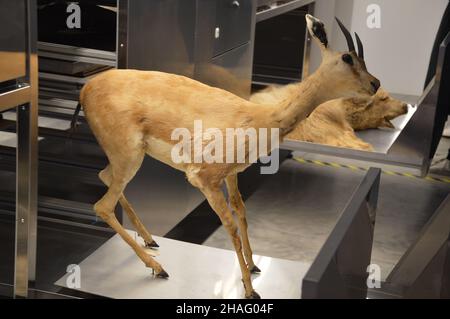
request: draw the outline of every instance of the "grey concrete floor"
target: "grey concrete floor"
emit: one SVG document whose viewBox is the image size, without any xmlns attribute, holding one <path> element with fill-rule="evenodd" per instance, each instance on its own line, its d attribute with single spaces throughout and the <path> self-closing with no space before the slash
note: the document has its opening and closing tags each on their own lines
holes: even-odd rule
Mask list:
<svg viewBox="0 0 450 319">
<path fill-rule="evenodd" d="M 280 172 L 268 181 L 250 198 L 246 202 L 251 243 L 255 254 L 311 263 L 322 246 L 354 190 L 362 179 L 365 173 L 344 168 L 325 167 L 313 164 L 305 164 L 290 160 L 282 165 Z M 412 178 L 382 174 L 377 214 L 372 262 L 381 266 L 383 280 L 389 274 L 393 267 L 413 242 L 422 228 L 450 191 L 450 183 L 428 181 L 423 179 Z M 230 241 L 223 227 L 218 230 L 206 241 L 205 245 L 220 248 L 233 249 Z M 446 165 L 442 160 L 450 146 L 450 139 L 443 139 L 435 161 L 434 169 Z M 308 159 L 331 160 L 326 157 L 313 154 L 296 154 Z M 347 163 L 352 161 L 340 159 Z M 368 168 L 371 163 L 365 163 Z M 336 163 L 339 159 L 332 159 Z"/>
</svg>

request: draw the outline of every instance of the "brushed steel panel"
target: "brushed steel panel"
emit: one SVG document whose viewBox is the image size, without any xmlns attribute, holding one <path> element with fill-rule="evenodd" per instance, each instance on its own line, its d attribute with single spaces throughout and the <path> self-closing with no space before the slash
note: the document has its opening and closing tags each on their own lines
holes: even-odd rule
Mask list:
<svg viewBox="0 0 450 319">
<path fill-rule="evenodd" d="M 151 270 L 145 267 L 135 254 L 119 236 L 117 234 L 95 252 L 79 264 L 81 271 L 81 286 L 78 290 L 112 298 L 149 299 L 153 298 L 198 299 L 244 298 L 244 293 L 240 271 L 235 252 L 231 251 L 208 247 L 157 237 L 154 238 L 161 246 L 157 258 L 169 272 L 170 276 L 168 280 L 162 280 L 151 276 Z M 309 267 L 308 263 L 297 262 L 261 256 L 254 256 L 254 260 L 262 270 L 261 274 L 253 277 L 253 285 L 263 298 L 271 299 L 282 298 L 300 298 L 301 280 Z M 67 287 L 67 275 L 57 281 L 56 285 Z M 129 233 L 135 238 L 140 239 L 134 231 Z"/>
<path fill-rule="evenodd" d="M 25 40 L 26 32 L 26 24 L 24 23 L 26 15 L 25 4 L 26 1 L 22 0 L 17 1 L 5 0 L 0 0 L 0 82 L 26 76 L 26 56 L 25 52 L 26 46 Z"/>
<path fill-rule="evenodd" d="M 215 37 L 214 46 L 214 56 L 216 56 L 250 41 L 252 28 L 252 15 L 255 8 L 255 2 L 252 0 L 216 0 L 216 24 L 214 30 L 211 30 L 211 36 Z M 216 37 L 215 30 L 217 27 L 219 31 L 218 37 Z"/>
<path fill-rule="evenodd" d="M 126 54 L 127 62 L 125 67 L 122 62 L 120 67 L 133 68 L 147 70 L 155 70 L 184 75 L 192 77 L 194 69 L 194 52 L 196 9 L 196 0 L 157 0 L 153 1 L 143 0 L 128 1 L 127 29 L 127 50 Z M 120 22 L 118 27 L 123 28 Z"/>
<path fill-rule="evenodd" d="M 221 88 L 233 93 L 241 97 L 248 98 L 250 94 L 252 69 L 252 58 L 253 58 L 251 45 L 248 43 L 237 48 L 215 58 L 208 62 L 198 64 L 196 70 L 196 79 L 209 85 Z"/>
</svg>

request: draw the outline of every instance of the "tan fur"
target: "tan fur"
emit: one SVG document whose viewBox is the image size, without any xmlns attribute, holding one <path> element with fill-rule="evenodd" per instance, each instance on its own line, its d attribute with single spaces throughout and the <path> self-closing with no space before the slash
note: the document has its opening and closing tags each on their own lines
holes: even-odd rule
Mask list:
<svg viewBox="0 0 450 319">
<path fill-rule="evenodd" d="M 365 70 L 364 63 L 352 52 L 355 64 L 352 68 L 342 60 L 342 54 L 322 47 L 323 62 L 318 70 L 303 82 L 291 87 L 283 100 L 278 103 L 257 104 L 220 89 L 211 87 L 182 76 L 160 72 L 129 70 L 112 70 L 98 76 L 85 85 L 80 98 L 88 123 L 109 160 L 109 166 L 98 175 L 110 187 L 104 197 L 95 204 L 94 209 L 135 251 L 145 264 L 154 270 L 158 276 L 166 277 L 166 273 L 161 266 L 140 247 L 125 231 L 114 216 L 114 208 L 119 200 L 133 221 L 139 233 L 147 243 L 153 242 L 150 233 L 146 232 L 123 194 L 123 190 L 138 170 L 145 155 L 149 155 L 185 173 L 190 183 L 202 192 L 228 232 L 235 248 L 242 274 L 246 297 L 259 297 L 252 287 L 250 272 L 258 270 L 252 258 L 245 217 L 245 208 L 237 187 L 237 174 L 247 168 L 252 163 L 234 164 L 205 163 L 177 164 L 172 162 L 170 151 L 177 141 L 171 141 L 171 133 L 178 128 L 188 128 L 192 133 L 194 120 L 203 120 L 203 130 L 210 128 L 219 128 L 224 135 L 226 128 L 280 128 L 282 138 L 304 119 L 321 103 L 339 97 L 370 93 L 373 89 L 370 83 L 376 79 Z M 230 196 L 232 211 L 227 203 L 221 188 L 225 180 Z M 238 215 L 238 223 L 233 219 L 232 210 Z"/>
<path fill-rule="evenodd" d="M 375 96 L 363 95 L 353 98 L 342 98 L 329 101 L 317 107 L 310 117 L 299 123 L 295 129 L 285 137 L 288 139 L 297 140 L 333 146 L 360 150 L 373 151 L 373 147 L 356 136 L 355 131 L 383 127 L 393 127 L 389 121 L 399 116 L 407 113 L 407 104 L 391 97 L 384 89 L 380 88 Z M 251 96 L 251 101 L 265 102 L 269 101 L 273 103 L 283 99 L 286 92 L 286 87 L 279 87 L 273 86 Z"/>
</svg>

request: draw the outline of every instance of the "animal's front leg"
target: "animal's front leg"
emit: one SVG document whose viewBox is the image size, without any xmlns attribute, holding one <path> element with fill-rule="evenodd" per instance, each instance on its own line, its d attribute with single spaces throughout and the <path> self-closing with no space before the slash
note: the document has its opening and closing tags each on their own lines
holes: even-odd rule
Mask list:
<svg viewBox="0 0 450 319">
<path fill-rule="evenodd" d="M 231 238 L 233 244 L 238 258 L 241 270 L 243 283 L 244 285 L 246 298 L 253 299 L 260 299 L 259 294 L 255 291 L 253 289 L 250 272 L 246 264 L 242 251 L 242 245 L 237 226 L 233 218 L 232 213 L 228 207 L 225 197 L 220 186 L 214 185 L 209 185 L 206 180 L 201 180 L 196 176 L 188 176 L 189 181 L 195 186 L 199 188 L 205 196 L 213 210 L 216 212 Z"/>
<path fill-rule="evenodd" d="M 238 217 L 239 224 L 239 228 L 241 235 L 244 249 L 244 253 L 249 269 L 251 273 L 260 273 L 261 271 L 255 264 L 253 260 L 253 255 L 248 235 L 248 226 L 246 218 L 246 209 L 244 204 L 240 193 L 238 188 L 238 184 L 237 175 L 231 175 L 226 178 L 226 184 L 230 200 L 230 204 L 232 209 L 234 210 Z"/>
<path fill-rule="evenodd" d="M 146 248 L 147 247 L 151 248 L 155 248 L 160 247 L 152 237 L 150 233 L 143 224 L 131 205 L 123 194 L 122 195 L 119 201 L 121 205 L 127 214 L 130 220 L 135 227 L 140 237 L 141 236 L 144 240 Z"/>
</svg>

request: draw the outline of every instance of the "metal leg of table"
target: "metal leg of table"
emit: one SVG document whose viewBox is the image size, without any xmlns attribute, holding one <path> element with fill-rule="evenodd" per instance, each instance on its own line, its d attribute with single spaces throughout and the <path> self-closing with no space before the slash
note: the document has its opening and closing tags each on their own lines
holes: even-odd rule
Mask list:
<svg viewBox="0 0 450 319">
<path fill-rule="evenodd" d="M 30 153 L 30 134 L 29 130 L 30 120 L 30 104 L 17 107 L 17 142 L 16 168 L 16 230 L 15 253 L 14 296 L 17 297 L 27 297 L 28 287 L 28 230 L 29 220 L 30 198 L 30 167 L 29 163 Z"/>
</svg>

